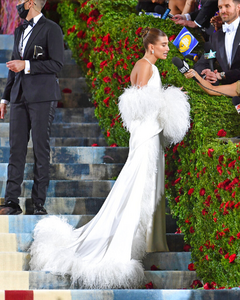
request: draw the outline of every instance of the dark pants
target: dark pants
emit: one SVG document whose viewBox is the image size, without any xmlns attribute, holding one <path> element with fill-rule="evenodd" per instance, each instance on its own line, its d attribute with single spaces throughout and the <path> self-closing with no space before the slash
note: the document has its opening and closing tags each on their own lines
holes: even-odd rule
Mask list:
<svg viewBox="0 0 240 300">
<path fill-rule="evenodd" d="M 44 204 L 45 202 L 49 180 L 50 150 L 50 131 L 54 116 L 55 110 L 57 105 L 57 101 L 53 101 L 37 103 L 30 103 L 26 102 L 23 96 L 20 102 L 11 104 L 10 109 L 10 132 L 9 136 L 10 146 L 10 153 L 8 169 L 8 177 L 5 198 L 5 203 L 10 200 L 16 203 L 19 203 L 19 197 L 21 193 L 21 185 L 23 181 L 27 151 L 27 147 L 30 135 L 30 129 L 32 135 L 34 159 L 34 183 L 32 189 L 32 199 L 34 204 Z"/>
</svg>

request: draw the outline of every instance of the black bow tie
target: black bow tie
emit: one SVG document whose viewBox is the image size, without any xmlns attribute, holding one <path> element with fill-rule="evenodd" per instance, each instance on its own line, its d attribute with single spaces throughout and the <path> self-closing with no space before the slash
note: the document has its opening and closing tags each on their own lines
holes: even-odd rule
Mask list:
<svg viewBox="0 0 240 300">
<path fill-rule="evenodd" d="M 22 26 L 23 26 L 24 30 L 29 26 L 29 25 L 33 27 L 34 21 L 33 23 L 33 19 L 32 19 L 29 21 L 28 21 L 25 19 Z"/>
</svg>

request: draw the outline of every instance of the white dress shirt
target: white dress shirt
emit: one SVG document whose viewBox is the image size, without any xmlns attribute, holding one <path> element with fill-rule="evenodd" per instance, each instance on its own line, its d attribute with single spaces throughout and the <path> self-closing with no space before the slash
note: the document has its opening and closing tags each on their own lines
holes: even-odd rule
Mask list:
<svg viewBox="0 0 240 300">
<path fill-rule="evenodd" d="M 225 47 L 229 68 L 231 67 L 232 59 L 232 51 L 234 40 L 238 26 L 239 26 L 240 18 L 237 18 L 236 20 L 231 23 L 232 30 L 230 31 L 226 31 L 225 36 Z"/>
<path fill-rule="evenodd" d="M 27 25 L 29 26 L 24 30 L 20 39 L 19 48 L 18 46 L 20 54 L 21 52 L 21 45 L 22 47 L 22 55 L 24 54 L 25 48 L 28 41 L 31 35 L 32 31 L 33 28 L 37 23 L 42 16 L 42 13 L 40 13 L 40 14 L 33 18 L 33 27 L 31 25 Z M 30 74 L 30 62 L 29 60 L 25 60 L 25 66 L 24 73 L 26 74 Z M 6 100 L 4 100 L 6 99 L 1 99 L 1 103 L 7 104 L 10 102 Z M 22 46 L 22 42 L 23 40 L 23 44 Z"/>
</svg>

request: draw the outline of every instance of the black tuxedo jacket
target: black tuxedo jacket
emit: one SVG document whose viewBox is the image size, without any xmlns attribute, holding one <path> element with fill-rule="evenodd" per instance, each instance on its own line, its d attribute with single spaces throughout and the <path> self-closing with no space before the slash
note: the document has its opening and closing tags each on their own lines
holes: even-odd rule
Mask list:
<svg viewBox="0 0 240 300">
<path fill-rule="evenodd" d="M 218 0 L 202 0 L 202 6 L 200 10 L 190 13 L 191 19 L 195 21 L 200 25 L 207 28 L 210 26 L 210 21 L 211 17 L 213 17 L 218 9 Z"/>
<path fill-rule="evenodd" d="M 232 50 L 232 60 L 231 67 L 230 69 L 227 62 L 227 58 L 225 48 L 225 33 L 223 33 L 222 29 L 221 29 L 216 32 L 211 36 L 209 41 L 211 42 L 213 51 L 216 51 L 216 60 L 219 64 L 221 68 L 225 73 L 226 79 L 222 81 L 222 83 L 227 84 L 229 84 L 237 81 L 240 80 L 240 24 L 239 24 L 235 37 Z M 200 74 L 203 69 L 205 69 L 209 68 L 209 63 L 207 59 L 204 59 L 204 58 L 203 54 L 199 61 L 195 64 L 194 69 Z"/>
<path fill-rule="evenodd" d="M 19 92 L 21 87 L 24 96 L 28 102 L 37 102 L 57 100 L 61 99 L 61 92 L 56 74 L 60 71 L 63 65 L 64 55 L 63 35 L 60 27 L 55 23 L 42 16 L 34 27 L 25 48 L 23 60 L 30 60 L 30 74 L 25 74 L 23 69 L 23 71 L 16 73 L 9 71 L 7 83 L 2 98 L 13 103 L 18 100 Z M 20 40 L 23 30 L 23 26 L 21 25 L 15 30 L 14 37 L 14 45 L 12 57 L 12 60 L 21 60 L 19 52 L 19 46 Z M 34 49 L 35 45 L 40 46 L 44 49 L 45 55 L 44 60 L 39 60 L 33 59 Z"/>
</svg>

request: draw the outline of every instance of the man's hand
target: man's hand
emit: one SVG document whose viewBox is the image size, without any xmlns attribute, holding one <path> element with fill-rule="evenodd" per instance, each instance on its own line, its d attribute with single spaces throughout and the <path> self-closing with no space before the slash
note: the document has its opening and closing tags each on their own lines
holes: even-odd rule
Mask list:
<svg viewBox="0 0 240 300">
<path fill-rule="evenodd" d="M 177 22 L 181 20 L 186 20 L 186 17 L 185 16 L 180 14 L 178 14 L 174 15 L 171 19 L 172 21 L 176 23 Z"/>
<path fill-rule="evenodd" d="M 2 103 L 2 105 L 0 102 L 0 119 L 4 119 L 4 116 L 7 112 L 7 107 L 6 109 L 7 105 Z"/>
<path fill-rule="evenodd" d="M 21 60 L 13 60 L 8 62 L 7 61 L 6 65 L 8 69 L 16 73 L 17 73 L 25 69 L 25 61 Z"/>
<path fill-rule="evenodd" d="M 186 20 L 178 20 L 180 21 L 175 21 L 175 25 L 176 24 L 189 27 L 192 28 L 196 28 L 198 27 L 196 23 L 194 21 Z"/>
<path fill-rule="evenodd" d="M 213 72 L 209 69 L 204 69 L 201 73 L 201 75 L 206 75 L 205 80 L 206 80 L 211 83 L 215 83 L 219 78 L 218 79 L 218 74 L 220 77 L 220 75 L 217 70 L 213 70 L 215 71 Z"/>
</svg>

